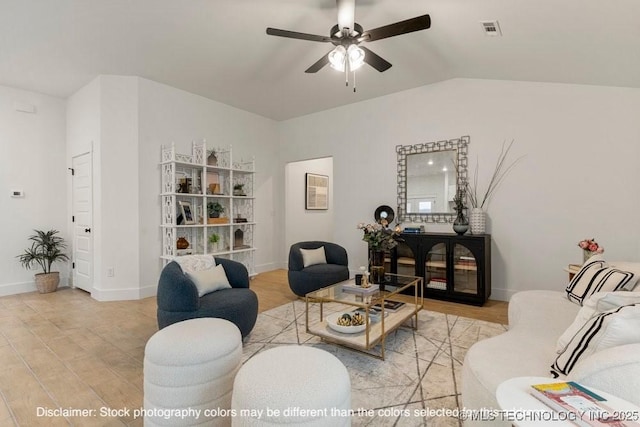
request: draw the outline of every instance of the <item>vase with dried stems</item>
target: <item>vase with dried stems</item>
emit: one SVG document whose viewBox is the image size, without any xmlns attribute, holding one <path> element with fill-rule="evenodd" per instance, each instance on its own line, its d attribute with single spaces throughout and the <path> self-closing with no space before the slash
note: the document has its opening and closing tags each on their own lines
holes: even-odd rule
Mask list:
<svg viewBox="0 0 640 427">
<path fill-rule="evenodd" d="M 484 234 L 486 231 L 486 214 L 485 209 L 496 190 L 503 181 L 506 176 L 513 168 L 525 155 L 519 157 L 509 164 L 507 158 L 514 143 L 514 139 L 507 145 L 504 141 L 493 172 L 493 173 L 484 193 L 478 190 L 478 164 L 477 160 L 473 176 L 473 182 L 465 181 L 464 186 L 466 187 L 469 203 L 471 206 L 471 210 L 469 214 L 469 222 L 471 234 Z"/>
</svg>

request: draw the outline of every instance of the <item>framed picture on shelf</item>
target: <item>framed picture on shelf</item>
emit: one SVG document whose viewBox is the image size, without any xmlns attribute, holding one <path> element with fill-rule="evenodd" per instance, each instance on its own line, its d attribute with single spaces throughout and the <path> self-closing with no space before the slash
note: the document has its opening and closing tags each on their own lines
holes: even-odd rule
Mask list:
<svg viewBox="0 0 640 427">
<path fill-rule="evenodd" d="M 305 173 L 306 182 L 305 189 L 305 209 L 310 210 L 328 210 L 328 176 L 309 173 Z"/>
<path fill-rule="evenodd" d="M 180 213 L 182 217 L 182 223 L 186 225 L 195 224 L 194 214 L 192 210 L 191 203 L 184 201 L 179 201 L 178 203 L 180 207 Z"/>
</svg>

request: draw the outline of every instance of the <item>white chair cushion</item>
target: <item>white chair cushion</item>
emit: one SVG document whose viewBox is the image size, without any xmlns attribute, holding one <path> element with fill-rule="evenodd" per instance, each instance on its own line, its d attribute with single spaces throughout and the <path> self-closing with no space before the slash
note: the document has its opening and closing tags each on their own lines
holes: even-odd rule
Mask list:
<svg viewBox="0 0 640 427">
<path fill-rule="evenodd" d="M 231 286 L 226 275 L 223 265 L 218 265 L 214 267 L 206 270 L 187 272 L 186 274 L 194 283 L 198 291 L 199 297 L 218 290 L 231 288 Z"/>
<path fill-rule="evenodd" d="M 324 246 L 320 246 L 319 248 L 315 249 L 300 249 L 302 256 L 303 260 L 303 264 L 305 268 L 312 265 L 319 264 L 325 264 L 327 263 L 326 259 Z"/>
</svg>

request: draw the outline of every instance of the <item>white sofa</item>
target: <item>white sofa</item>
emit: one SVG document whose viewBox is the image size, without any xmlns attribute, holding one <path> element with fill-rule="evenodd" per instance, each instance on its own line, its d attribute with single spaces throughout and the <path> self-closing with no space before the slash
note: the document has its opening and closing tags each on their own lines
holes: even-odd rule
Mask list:
<svg viewBox="0 0 640 427">
<path fill-rule="evenodd" d="M 552 378 L 551 366 L 557 356 L 556 349 L 558 339 L 573 322 L 581 307 L 568 300 L 565 291 L 532 290 L 514 294 L 509 303 L 509 330 L 505 333 L 476 343 L 467 351 L 462 370 L 462 404 L 465 409 L 499 408 L 495 395 L 498 385 L 507 379 L 523 376 L 539 376 Z M 565 378 L 611 393 L 640 406 L 640 344 L 628 344 L 602 350 L 580 360 Z M 616 267 L 634 271 L 640 278 L 640 264 L 618 263 Z M 501 425 L 495 421 L 489 422 L 465 422 L 465 426 L 480 425 Z M 511 425 L 505 421 L 504 426 Z"/>
</svg>

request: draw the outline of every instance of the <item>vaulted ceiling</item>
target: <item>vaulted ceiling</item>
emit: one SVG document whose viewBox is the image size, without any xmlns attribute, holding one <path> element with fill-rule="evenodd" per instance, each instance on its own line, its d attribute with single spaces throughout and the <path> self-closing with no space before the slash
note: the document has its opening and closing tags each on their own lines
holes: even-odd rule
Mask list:
<svg viewBox="0 0 640 427">
<path fill-rule="evenodd" d="M 278 121 L 452 78 L 500 79 L 631 87 L 640 88 L 640 0 L 356 0 L 356 20 L 366 30 L 428 13 L 432 21 L 431 29 L 368 43 L 367 47 L 394 65 L 382 74 L 366 65 L 356 73 L 357 93 L 344 86 L 345 75 L 327 67 L 312 75 L 303 71 L 331 49 L 332 45 L 265 35 L 266 26 L 327 36 L 337 19 L 334 0 L 0 0 L 0 84 L 67 98 L 99 74 L 136 75 L 192 92 Z M 498 20 L 503 37 L 486 37 L 480 22 Z"/>
</svg>

